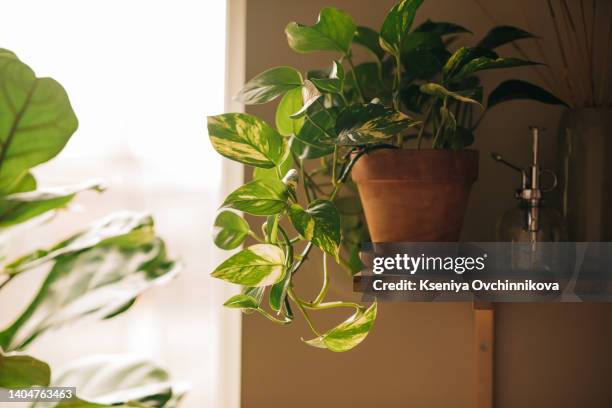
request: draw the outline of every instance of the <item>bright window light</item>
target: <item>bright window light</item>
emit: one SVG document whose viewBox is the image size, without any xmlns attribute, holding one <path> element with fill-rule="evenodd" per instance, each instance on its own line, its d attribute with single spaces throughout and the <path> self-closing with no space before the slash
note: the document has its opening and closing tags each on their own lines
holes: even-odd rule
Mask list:
<svg viewBox="0 0 612 408">
<path fill-rule="evenodd" d="M 40 76 L 51 76 L 65 87 L 79 120 L 79 128 L 64 151 L 54 160 L 33 170 L 42 186 L 76 183 L 93 177 L 105 179 L 110 187 L 105 194 L 85 193 L 76 200 L 83 210 L 60 215 L 50 224 L 15 239 L 14 252 L 48 244 L 51 236 L 55 242 L 95 218 L 122 209 L 151 211 L 156 219 L 157 229 L 167 242 L 171 253 L 182 261 L 184 268 L 176 281 L 147 291 L 126 314 L 104 322 L 79 323 L 42 336 L 27 351 L 55 366 L 90 354 L 137 353 L 155 360 L 166 368 L 176 380 L 190 382 L 191 388 L 182 407 L 237 407 L 235 392 L 227 392 L 228 374 L 238 383 L 240 374 L 237 369 L 227 372 L 231 343 L 236 344 L 239 333 L 227 339 L 228 324 L 239 330 L 239 315 L 229 316 L 220 305 L 228 296 L 228 286 L 211 278 L 209 274 L 220 260 L 210 237 L 222 187 L 228 189 L 230 176 L 222 172 L 222 159 L 211 147 L 206 132 L 206 115 L 220 114 L 224 110 L 226 14 L 226 0 L 3 0 L 1 6 L 0 47 L 13 51 Z M 0 327 L 4 327 L 25 306 L 40 283 L 38 274 L 15 280 L 0 301 Z"/>
</svg>

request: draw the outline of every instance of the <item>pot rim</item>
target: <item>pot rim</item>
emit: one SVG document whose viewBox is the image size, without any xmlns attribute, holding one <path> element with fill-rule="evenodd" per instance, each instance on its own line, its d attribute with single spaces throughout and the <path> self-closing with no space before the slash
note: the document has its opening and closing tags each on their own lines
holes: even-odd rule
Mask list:
<svg viewBox="0 0 612 408">
<path fill-rule="evenodd" d="M 384 181 L 395 180 L 439 182 L 463 182 L 472 183 L 477 179 L 479 163 L 479 152 L 474 149 L 451 150 L 447 149 L 380 149 L 366 153 L 358 159 L 352 171 L 353 179 L 357 183 L 365 181 Z"/>
</svg>

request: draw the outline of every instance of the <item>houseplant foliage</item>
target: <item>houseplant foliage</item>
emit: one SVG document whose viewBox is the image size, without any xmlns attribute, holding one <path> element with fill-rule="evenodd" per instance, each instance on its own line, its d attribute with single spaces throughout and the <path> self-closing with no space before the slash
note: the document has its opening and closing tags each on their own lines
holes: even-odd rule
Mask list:
<svg viewBox="0 0 612 408">
<path fill-rule="evenodd" d="M 14 280 L 42 266 L 48 271 L 34 298 L 9 326 L 0 331 L 0 388 L 15 388 L 52 385 L 77 386 L 79 391 L 78 399 L 57 405 L 75 407 L 137 406 L 173 406 L 180 395 L 174 392 L 166 372 L 151 362 L 108 356 L 74 362 L 64 369 L 52 371 L 47 364 L 26 354 L 27 348 L 36 338 L 61 326 L 87 318 L 109 319 L 128 310 L 143 291 L 174 276 L 178 270 L 176 263 L 167 256 L 164 242 L 156 235 L 152 218 L 144 213 L 118 212 L 95 222 L 81 231 L 53 245 L 16 258 L 6 252 L 4 246 L 16 230 L 30 229 L 67 207 L 78 193 L 87 190 L 103 191 L 100 182 L 87 182 L 70 186 L 47 188 L 39 187 L 31 169 L 53 158 L 62 150 L 79 125 L 65 91 L 59 83 L 49 78 L 40 78 L 12 52 L 0 48 L 0 177 L 0 238 L 2 242 L 2 266 L 0 270 L 0 294 Z M 102 383 L 107 385 L 106 390 L 99 387 Z"/>
<path fill-rule="evenodd" d="M 367 235 L 361 209 L 350 175 L 352 167 L 363 154 L 379 149 L 403 147 L 413 140 L 419 150 L 427 140 L 431 148 L 461 150 L 473 143 L 473 131 L 486 111 L 504 101 L 527 98 L 549 103 L 563 103 L 553 95 L 533 84 L 516 80 L 503 82 L 484 101 L 483 90 L 477 75 L 478 71 L 532 65 L 536 62 L 498 56 L 494 49 L 504 44 L 533 36 L 520 29 L 506 26 L 494 28 L 476 47 L 463 47 L 451 52 L 449 37 L 470 32 L 457 24 L 428 21 L 413 29 L 413 21 L 422 0 L 404 0 L 390 9 L 379 31 L 357 25 L 349 15 L 335 8 L 323 8 L 315 25 L 290 22 L 285 31 L 289 45 L 297 53 L 331 51 L 337 56 L 327 68 L 303 73 L 293 67 L 282 66 L 269 69 L 249 81 L 236 98 L 246 104 L 263 104 L 279 98 L 274 127 L 257 117 L 240 112 L 208 117 L 208 132 L 213 147 L 224 157 L 254 167 L 254 179 L 229 195 L 215 224 L 217 228 L 216 244 L 227 251 L 236 248 L 249 236 L 259 242 L 230 257 L 211 274 L 215 277 L 243 286 L 242 293 L 227 300 L 226 306 L 257 312 L 279 324 L 292 323 L 294 306 L 300 310 L 316 337 L 307 344 L 335 351 L 348 351 L 365 338 L 376 316 L 376 303 L 368 307 L 348 302 L 325 302 L 329 282 L 328 261 L 335 261 L 353 273 L 359 272 L 358 245 Z M 323 253 L 323 285 L 313 301 L 300 299 L 291 281 L 314 247 Z M 336 307 L 352 308 L 355 312 L 348 320 L 327 331 L 318 330 L 310 320 L 309 312 Z M 241 216 L 227 209 L 237 210 L 263 218 L 262 234 L 253 231 Z M 355 47 L 361 47 L 370 53 L 371 61 L 357 64 L 353 60 Z M 266 311 L 263 298 L 266 293 L 271 312 Z M 474 106 L 481 116 L 474 118 Z"/>
</svg>

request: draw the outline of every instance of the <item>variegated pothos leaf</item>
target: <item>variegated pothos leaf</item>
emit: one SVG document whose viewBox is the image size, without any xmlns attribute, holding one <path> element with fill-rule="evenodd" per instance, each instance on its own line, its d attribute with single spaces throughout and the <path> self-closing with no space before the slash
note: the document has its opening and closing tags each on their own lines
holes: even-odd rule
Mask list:
<svg viewBox="0 0 612 408">
<path fill-rule="evenodd" d="M 256 244 L 230 257 L 215 269 L 211 274 L 212 276 L 232 283 L 253 287 L 259 287 L 272 285 L 278 282 L 284 277 L 286 270 L 285 254 L 282 249 L 275 245 L 269 244 Z"/>
<path fill-rule="evenodd" d="M 265 122 L 254 116 L 242 113 L 229 113 L 216 116 L 208 116 L 208 130 L 210 141 L 217 152 L 226 157 L 244 164 L 265 168 L 275 167 L 284 161 L 288 153 L 287 140 Z"/>
</svg>

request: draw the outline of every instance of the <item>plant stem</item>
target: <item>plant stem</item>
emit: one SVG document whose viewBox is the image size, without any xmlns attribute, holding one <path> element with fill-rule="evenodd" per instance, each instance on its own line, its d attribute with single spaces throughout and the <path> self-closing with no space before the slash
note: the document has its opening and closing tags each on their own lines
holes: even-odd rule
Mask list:
<svg viewBox="0 0 612 408">
<path fill-rule="evenodd" d="M 302 305 L 306 308 L 313 310 L 322 310 L 334 308 L 344 307 L 348 307 L 356 309 L 357 311 L 361 311 L 365 308 L 363 306 L 357 303 L 351 302 L 336 301 L 317 304 L 302 301 Z"/>
<path fill-rule="evenodd" d="M 320 336 L 320 334 L 316 328 L 311 320 L 309 315 L 304 306 L 302 301 L 296 296 L 291 287 L 289 287 L 287 291 L 287 293 L 290 299 L 297 305 L 304 317 L 308 325 L 313 332 L 316 336 Z"/>
<path fill-rule="evenodd" d="M 336 169 L 338 162 L 338 146 L 334 145 L 332 164 L 332 185 L 336 187 L 337 182 L 336 177 Z"/>
<path fill-rule="evenodd" d="M 6 286 L 16 275 L 8 275 L 4 281 L 0 284 L 0 290 Z"/>
<path fill-rule="evenodd" d="M 335 141 L 336 137 L 328 132 L 327 130 L 323 128 L 317 123 L 313 120 L 312 119 L 308 113 L 307 112 L 305 116 L 308 121 L 319 130 L 322 132 L 331 139 Z M 326 108 L 325 111 L 327 112 Z"/>
<path fill-rule="evenodd" d="M 285 325 L 291 322 L 291 320 L 286 318 L 282 320 L 278 319 L 270 314 L 265 310 L 261 308 L 257 308 L 256 310 L 263 316 L 267 318 L 269 320 L 277 324 L 284 325 Z"/>
<path fill-rule="evenodd" d="M 321 304 L 325 297 L 326 297 L 329 286 L 330 281 L 328 272 L 327 261 L 327 255 L 324 251 L 323 254 L 323 285 L 319 293 L 315 299 L 311 304 L 317 305 Z"/>
<path fill-rule="evenodd" d="M 425 116 L 417 137 L 417 149 L 420 150 L 421 148 L 422 138 L 431 114 L 433 110 L 433 106 L 434 102 L 432 102 L 428 108 L 428 110 Z"/>
<path fill-rule="evenodd" d="M 306 177 L 306 172 L 304 168 L 304 164 L 303 159 L 300 159 L 298 163 L 299 163 L 300 175 L 301 181 L 302 179 L 304 193 L 308 202 L 312 201 L 311 193 L 310 192 L 308 186 L 308 181 Z"/>
<path fill-rule="evenodd" d="M 349 54 L 346 55 L 347 60 L 349 63 L 355 84 L 358 94 L 362 103 L 365 103 L 365 99 L 363 93 L 362 87 L 356 73 L 355 72 L 355 67 L 352 60 L 352 56 Z"/>
<path fill-rule="evenodd" d="M 400 111 L 400 96 L 401 74 L 401 61 L 399 55 L 395 57 L 396 63 L 396 73 L 393 96 L 393 101 L 394 107 L 396 111 Z"/>
<path fill-rule="evenodd" d="M 265 243 L 265 240 L 258 236 L 255 232 L 249 230 L 248 235 L 254 239 L 258 242 L 261 243 Z"/>
</svg>

